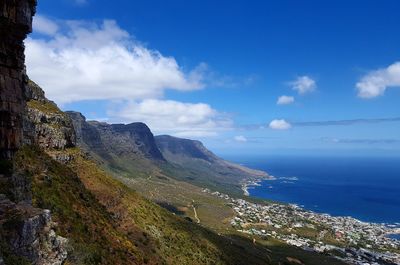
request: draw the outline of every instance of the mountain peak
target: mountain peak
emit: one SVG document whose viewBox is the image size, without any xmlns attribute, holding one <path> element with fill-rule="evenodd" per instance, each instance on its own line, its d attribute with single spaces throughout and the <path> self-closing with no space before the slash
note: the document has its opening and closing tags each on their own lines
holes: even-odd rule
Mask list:
<svg viewBox="0 0 400 265">
<path fill-rule="evenodd" d="M 87 121 L 81 113 L 68 111 L 67 113 L 72 120 L 73 120 L 79 144 L 88 147 L 96 152 L 101 156 L 107 155 L 109 160 L 109 154 L 114 154 L 119 157 L 135 157 L 139 159 L 141 157 L 149 159 L 153 161 L 163 161 L 165 160 L 155 142 L 153 134 L 147 125 L 141 122 L 137 122 L 128 124 L 109 124 L 104 122 L 92 121 Z"/>
</svg>

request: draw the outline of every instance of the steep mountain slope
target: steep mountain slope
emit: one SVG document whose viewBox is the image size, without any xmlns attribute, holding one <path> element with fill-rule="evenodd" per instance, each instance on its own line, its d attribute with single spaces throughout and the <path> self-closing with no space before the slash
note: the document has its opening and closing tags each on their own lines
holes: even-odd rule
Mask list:
<svg viewBox="0 0 400 265">
<path fill-rule="evenodd" d="M 173 178 L 216 190 L 238 194 L 242 194 L 241 183 L 245 180 L 268 177 L 265 172 L 254 170 L 223 160 L 204 147 L 201 142 L 164 135 L 154 137 L 149 128 L 144 123 L 120 124 L 110 124 L 93 121 L 87 121 L 82 114 L 75 112 L 66 112 L 73 121 L 77 133 L 78 145 L 88 152 L 112 171 L 127 177 L 138 176 L 147 177 L 152 174 L 157 175 L 161 174 Z"/>
<path fill-rule="evenodd" d="M 144 176 L 158 170 L 158 165 L 164 163 L 165 160 L 155 143 L 154 137 L 149 128 L 143 123 L 134 123 L 126 125 L 120 124 L 110 124 L 93 121 L 86 121 L 86 119 L 81 113 L 69 111 L 65 113 L 72 119 L 77 136 L 78 145 L 91 154 L 95 159 L 104 164 L 113 171 L 123 174 L 127 171 L 140 176 Z"/>
<path fill-rule="evenodd" d="M 178 167 L 179 170 L 174 170 L 175 174 L 186 180 L 196 184 L 209 187 L 216 190 L 232 192 L 237 194 L 241 194 L 241 181 L 252 179 L 265 178 L 269 176 L 264 172 L 247 168 L 224 160 L 218 157 L 206 148 L 200 141 L 178 138 L 166 135 L 155 137 L 157 145 L 168 162 Z"/>
</svg>

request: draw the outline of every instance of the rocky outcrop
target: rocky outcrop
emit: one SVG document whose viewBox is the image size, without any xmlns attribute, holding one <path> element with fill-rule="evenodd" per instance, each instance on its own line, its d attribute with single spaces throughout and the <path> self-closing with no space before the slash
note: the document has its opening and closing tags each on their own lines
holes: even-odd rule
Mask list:
<svg viewBox="0 0 400 265">
<path fill-rule="evenodd" d="M 212 153 L 212 152 L 205 148 L 203 144 L 199 141 L 195 140 L 185 139 L 175 137 L 167 135 L 161 135 L 155 137 L 157 145 L 161 151 L 165 153 L 169 152 L 173 154 L 193 158 L 201 159 L 210 162 L 218 160 L 218 157 Z"/>
<path fill-rule="evenodd" d="M 24 93 L 25 76 L 24 67 L 24 46 L 23 41 L 27 34 L 31 32 L 32 18 L 35 12 L 36 0 L 1 0 L 0 3 L 0 94 L 0 158 L 11 158 L 13 153 L 18 149 L 22 142 L 22 132 L 23 114 L 25 106 Z"/>
<path fill-rule="evenodd" d="M 54 149 L 63 150 L 69 147 L 74 147 L 76 144 L 76 140 L 75 131 L 71 119 L 57 107 L 55 103 L 47 99 L 43 90 L 36 84 L 33 81 L 29 80 L 26 86 L 25 95 L 27 102 L 27 114 L 24 121 L 24 142 L 28 144 L 35 144 L 40 146 L 45 149 Z"/>
<path fill-rule="evenodd" d="M 76 135 L 77 144 L 81 146 L 83 145 L 90 149 L 101 151 L 106 151 L 106 147 L 103 145 L 102 141 L 101 136 L 97 128 L 97 127 L 86 121 L 86 117 L 81 114 L 82 113 L 72 111 L 68 111 L 64 113 L 66 113 L 72 120 Z"/>
<path fill-rule="evenodd" d="M 0 197 L 0 224 L 3 229 L 2 234 L 3 240 L 8 241 L 8 251 L 17 254 L 20 259 L 24 259 L 35 264 L 40 265 L 61 264 L 66 259 L 67 255 L 66 247 L 67 241 L 66 239 L 56 235 L 53 229 L 55 224 L 51 220 L 50 211 L 34 208 L 29 204 L 22 202 L 17 204 L 9 200 L 4 195 Z"/>
<path fill-rule="evenodd" d="M 165 161 L 163 156 L 157 146 L 153 134 L 145 123 L 118 124 L 108 124 L 103 122 L 91 121 L 86 121 L 86 119 L 81 113 L 68 111 L 70 112 L 66 112 L 73 121 L 79 145 L 88 149 L 98 154 L 102 157 L 107 160 L 110 154 L 114 154 L 119 157 L 140 157 L 154 161 Z"/>
<path fill-rule="evenodd" d="M 119 151 L 123 153 L 126 152 L 135 152 L 137 148 L 146 158 L 157 160 L 164 160 L 162 155 L 155 142 L 154 136 L 149 128 L 146 124 L 139 122 L 128 124 L 113 124 L 110 126 L 112 130 L 108 130 L 105 126 L 101 129 L 105 132 L 104 136 L 107 137 L 105 140 L 112 140 L 114 134 L 120 136 L 118 140 L 114 142 Z"/>
</svg>

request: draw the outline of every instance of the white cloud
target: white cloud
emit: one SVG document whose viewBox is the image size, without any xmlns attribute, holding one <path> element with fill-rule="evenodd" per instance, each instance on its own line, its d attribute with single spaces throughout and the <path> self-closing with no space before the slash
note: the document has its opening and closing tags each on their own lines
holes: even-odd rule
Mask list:
<svg viewBox="0 0 400 265">
<path fill-rule="evenodd" d="M 316 88 L 316 81 L 311 78 L 308 76 L 300 76 L 295 80 L 289 83 L 292 87 L 292 89 L 296 91 L 300 94 L 306 94 L 306 93 L 314 91 Z"/>
<path fill-rule="evenodd" d="M 243 143 L 248 141 L 246 137 L 242 135 L 238 135 L 240 136 L 236 136 L 235 135 L 234 140 L 238 142 L 242 142 Z"/>
<path fill-rule="evenodd" d="M 384 94 L 385 90 L 389 87 L 400 87 L 400 62 L 396 62 L 386 68 L 373 71 L 362 77 L 360 81 L 356 85 L 358 92 L 358 96 L 362 98 L 373 98 Z"/>
<path fill-rule="evenodd" d="M 30 38 L 26 39 L 26 62 L 29 76 L 46 90 L 48 97 L 60 104 L 86 100 L 106 100 L 121 99 L 138 100 L 161 97 L 166 89 L 172 89 L 182 91 L 189 91 L 203 88 L 201 69 L 196 69 L 191 72 L 184 72 L 174 58 L 164 56 L 156 50 L 151 50 L 138 43 L 129 33 L 121 29 L 114 21 L 106 20 L 99 24 L 80 21 L 70 21 L 56 22 L 40 18 L 34 29 L 50 35 L 50 38 L 36 39 Z M 63 30 L 57 30 L 54 24 Z"/>
<path fill-rule="evenodd" d="M 232 120 L 214 109 L 207 104 L 201 103 L 184 103 L 171 100 L 147 99 L 139 102 L 131 101 L 123 105 L 123 107 L 109 112 L 112 121 L 135 122 L 139 121 L 144 122 L 157 134 L 170 134 L 182 137 L 197 137 L 214 136 L 220 131 L 226 130 L 232 127 Z"/>
<path fill-rule="evenodd" d="M 47 18 L 39 15 L 35 15 L 33 19 L 33 28 L 34 32 L 37 32 L 42 34 L 47 35 L 53 36 L 54 35 L 58 32 L 59 28 L 58 24 Z"/>
<path fill-rule="evenodd" d="M 294 97 L 290 96 L 282 95 L 284 96 L 280 96 L 277 101 L 277 104 L 280 105 L 285 105 L 290 104 L 294 102 Z"/>
<path fill-rule="evenodd" d="M 269 128 L 276 130 L 286 130 L 291 128 L 291 124 L 283 119 L 274 119 L 276 120 L 272 120 L 269 124 Z"/>
</svg>

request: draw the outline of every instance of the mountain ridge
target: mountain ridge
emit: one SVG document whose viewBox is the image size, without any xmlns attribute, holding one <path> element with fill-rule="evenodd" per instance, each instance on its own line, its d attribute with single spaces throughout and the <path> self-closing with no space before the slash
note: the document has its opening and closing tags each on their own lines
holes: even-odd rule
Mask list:
<svg viewBox="0 0 400 265">
<path fill-rule="evenodd" d="M 262 171 L 252 169 L 224 160 L 205 147 L 203 143 L 197 140 L 185 139 L 167 135 L 154 136 L 148 126 L 142 122 L 126 124 L 110 124 L 86 119 L 81 113 L 72 111 L 65 112 L 72 119 L 78 139 L 77 144 L 89 153 L 100 159 L 102 164 L 108 165 L 110 169 L 122 174 L 141 175 L 145 177 L 150 174 L 158 174 L 165 175 L 203 187 L 235 193 L 237 195 L 242 194 L 242 182 L 262 178 L 267 178 L 268 174 Z"/>
</svg>

